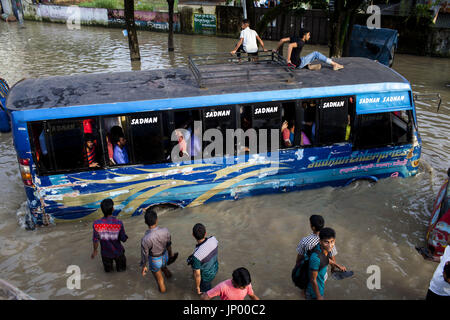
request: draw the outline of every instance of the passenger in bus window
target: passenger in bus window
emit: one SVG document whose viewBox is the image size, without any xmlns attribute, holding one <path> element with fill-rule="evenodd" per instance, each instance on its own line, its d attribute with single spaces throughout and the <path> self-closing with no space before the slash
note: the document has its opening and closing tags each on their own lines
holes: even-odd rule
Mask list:
<svg viewBox="0 0 450 320">
<path fill-rule="evenodd" d="M 350 115 L 348 115 L 348 119 L 346 127 L 346 130 L 345 141 L 348 141 L 350 139 L 351 129 L 351 119 Z"/>
<path fill-rule="evenodd" d="M 98 163 L 96 151 L 96 141 L 93 136 L 92 134 L 85 134 L 85 141 L 83 150 L 83 154 L 84 166 L 89 167 L 101 167 Z"/>
<path fill-rule="evenodd" d="M 128 152 L 126 142 L 127 144 L 126 138 L 122 135 L 120 136 L 119 136 L 114 147 L 114 151 L 113 160 L 114 160 L 116 164 L 127 164 L 129 163 Z"/>
<path fill-rule="evenodd" d="M 175 130 L 178 141 L 179 150 L 179 155 L 180 157 L 189 156 L 189 154 L 187 148 L 188 145 L 186 141 L 189 140 L 187 136 L 191 137 L 190 136 L 187 130 L 183 132 L 187 133 L 184 136 L 181 130 Z"/>
<path fill-rule="evenodd" d="M 285 147 L 289 147 L 293 146 L 294 142 L 294 137 L 295 125 L 294 120 L 289 120 L 289 122 L 286 120 L 285 120 L 282 125 L 281 129 L 284 145 Z"/>
</svg>

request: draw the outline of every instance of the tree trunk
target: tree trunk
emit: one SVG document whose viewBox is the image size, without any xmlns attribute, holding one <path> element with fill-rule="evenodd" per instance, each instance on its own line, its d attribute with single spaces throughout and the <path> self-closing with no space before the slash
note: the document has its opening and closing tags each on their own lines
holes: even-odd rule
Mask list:
<svg viewBox="0 0 450 320">
<path fill-rule="evenodd" d="M 281 4 L 277 6 L 267 11 L 267 12 L 257 24 L 255 29 L 259 35 L 261 37 L 264 33 L 267 28 L 268 23 L 272 21 L 280 15 L 286 12 L 291 8 L 292 3 L 290 0 L 288 1 L 284 1 L 280 3 Z"/>
<path fill-rule="evenodd" d="M 169 25 L 168 44 L 168 51 L 170 52 L 174 51 L 173 34 L 173 24 L 174 6 L 174 0 L 167 0 L 168 4 L 169 14 Z"/>
<path fill-rule="evenodd" d="M 351 1 L 339 0 L 335 0 L 334 5 L 334 10 L 331 15 L 330 32 L 330 49 L 329 53 L 330 57 L 340 57 L 344 55 L 344 53 L 348 56 L 348 49 L 350 38 L 350 34 L 353 28 L 354 15 L 356 14 L 356 10 L 364 3 L 364 0 L 355 0 Z"/>
<path fill-rule="evenodd" d="M 140 60 L 140 54 L 138 41 L 134 16 L 134 0 L 124 0 L 124 11 L 125 15 L 126 27 L 128 35 L 128 39 L 130 51 L 130 57 L 131 61 L 135 61 Z"/>
</svg>

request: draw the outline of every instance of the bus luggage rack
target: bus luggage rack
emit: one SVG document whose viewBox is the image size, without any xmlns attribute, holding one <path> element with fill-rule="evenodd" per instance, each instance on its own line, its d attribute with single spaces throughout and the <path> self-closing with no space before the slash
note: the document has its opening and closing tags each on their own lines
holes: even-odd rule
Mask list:
<svg viewBox="0 0 450 320">
<path fill-rule="evenodd" d="M 240 83 L 271 82 L 292 82 L 294 78 L 294 73 L 287 65 L 286 61 L 279 53 L 258 51 L 257 61 L 250 61 L 256 57 L 249 56 L 245 53 L 240 53 L 240 57 L 226 53 L 220 53 L 193 55 L 189 56 L 189 67 L 195 78 L 200 88 L 204 88 L 208 86 L 213 86 Z"/>
</svg>

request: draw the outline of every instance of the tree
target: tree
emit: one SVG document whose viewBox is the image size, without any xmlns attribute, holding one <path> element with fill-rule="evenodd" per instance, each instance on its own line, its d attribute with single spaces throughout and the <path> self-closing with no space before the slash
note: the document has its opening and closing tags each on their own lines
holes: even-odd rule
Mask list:
<svg viewBox="0 0 450 320">
<path fill-rule="evenodd" d="M 280 4 L 266 13 L 256 27 L 257 32 L 261 34 L 265 31 L 268 23 L 278 17 L 294 10 L 299 14 L 301 14 L 305 11 L 299 7 L 303 4 L 307 4 L 312 5 L 316 8 L 322 8 L 327 14 L 330 20 L 329 55 L 331 57 L 340 57 L 348 54 L 349 41 L 355 18 L 358 9 L 368 1 L 366 0 L 335 0 L 333 6 L 329 6 L 327 0 L 281 0 Z"/>
<path fill-rule="evenodd" d="M 329 57 L 335 57 L 348 56 L 348 53 L 350 38 L 352 31 L 357 10 L 365 4 L 366 0 L 335 0 L 334 3 L 333 12 L 330 12 L 330 48 Z"/>
<path fill-rule="evenodd" d="M 140 54 L 138 40 L 137 36 L 136 29 L 134 14 L 134 0 L 124 0 L 124 11 L 126 24 L 126 28 L 128 35 L 128 39 L 130 51 L 130 57 L 131 61 L 140 61 Z"/>
<path fill-rule="evenodd" d="M 169 17 L 169 25 L 168 44 L 168 50 L 169 52 L 174 51 L 173 36 L 173 24 L 174 6 L 174 0 L 167 0 L 168 5 Z"/>
</svg>

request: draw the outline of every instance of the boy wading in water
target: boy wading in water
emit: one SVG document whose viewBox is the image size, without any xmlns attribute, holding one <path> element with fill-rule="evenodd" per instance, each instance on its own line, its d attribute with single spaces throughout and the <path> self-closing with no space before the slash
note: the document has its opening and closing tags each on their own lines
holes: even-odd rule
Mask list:
<svg viewBox="0 0 450 320">
<path fill-rule="evenodd" d="M 314 249 L 309 259 L 309 268 L 310 280 L 306 289 L 306 299 L 309 300 L 315 299 L 319 300 L 323 300 L 324 293 L 325 277 L 327 273 L 327 267 L 329 263 L 329 256 L 335 245 L 336 234 L 334 230 L 326 227 L 322 229 L 319 233 L 319 243 Z"/>
<path fill-rule="evenodd" d="M 149 228 L 145 234 L 141 241 L 141 258 L 142 276 L 145 276 L 148 271 L 147 262 L 148 261 L 150 269 L 158 285 L 160 293 L 166 292 L 166 289 L 162 272 L 169 279 L 172 275 L 166 266 L 169 265 L 175 261 L 178 255 L 178 253 L 173 254 L 171 246 L 171 236 L 167 228 L 162 228 L 158 226 L 158 220 L 156 212 L 148 208 L 145 213 L 145 222 Z"/>
<path fill-rule="evenodd" d="M 277 52 L 281 46 L 285 43 L 289 42 L 287 57 L 288 66 L 295 68 L 302 68 L 306 67 L 311 70 L 319 70 L 322 66 L 319 64 L 311 65 L 312 62 L 316 60 L 326 63 L 332 66 L 334 70 L 339 70 L 344 68 L 344 66 L 333 61 L 325 56 L 319 52 L 315 51 L 303 57 L 300 57 L 301 50 L 305 44 L 310 38 L 310 32 L 305 29 L 300 29 L 300 37 L 292 37 L 282 38 L 279 42 L 277 48 L 272 51 Z"/>
</svg>

